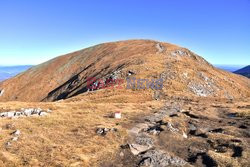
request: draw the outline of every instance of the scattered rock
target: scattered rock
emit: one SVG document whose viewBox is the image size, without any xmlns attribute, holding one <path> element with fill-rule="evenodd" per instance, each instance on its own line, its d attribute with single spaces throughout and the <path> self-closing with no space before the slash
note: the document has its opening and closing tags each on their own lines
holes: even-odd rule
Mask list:
<svg viewBox="0 0 250 167">
<path fill-rule="evenodd" d="M 178 55 L 181 56 L 189 56 L 189 54 L 185 51 L 180 50 L 176 50 L 176 51 L 171 52 L 171 55 L 175 57 Z"/>
<path fill-rule="evenodd" d="M 117 132 L 119 130 L 116 128 L 97 128 L 96 131 L 97 134 L 101 136 L 105 136 L 109 131 L 113 132 Z"/>
<path fill-rule="evenodd" d="M 105 136 L 109 130 L 108 128 L 97 128 L 96 132 L 98 135 Z"/>
<path fill-rule="evenodd" d="M 4 112 L 0 113 L 0 117 L 5 118 L 15 118 L 22 117 L 27 116 L 25 117 L 34 116 L 44 116 L 51 112 L 51 110 L 43 110 L 39 108 L 35 109 L 37 108 L 30 108 L 26 109 L 22 108 L 21 109 L 16 111 L 12 111 Z"/>
<path fill-rule="evenodd" d="M 189 89 L 194 93 L 199 96 L 207 97 L 208 96 L 213 94 L 214 92 L 213 86 L 212 88 L 210 85 L 208 85 L 199 83 L 191 82 L 188 85 Z"/>
</svg>

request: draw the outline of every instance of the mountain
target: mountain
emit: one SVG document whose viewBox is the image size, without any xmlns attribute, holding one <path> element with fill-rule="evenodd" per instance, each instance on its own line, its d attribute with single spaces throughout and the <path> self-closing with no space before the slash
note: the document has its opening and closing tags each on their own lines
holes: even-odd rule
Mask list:
<svg viewBox="0 0 250 167">
<path fill-rule="evenodd" d="M 69 98 L 88 91 L 88 78 L 102 79 L 106 79 L 114 77 L 123 79 L 126 85 L 126 79 L 131 73 L 133 77 L 140 78 L 161 78 L 164 80 L 163 87 L 161 94 L 166 95 L 173 95 L 213 97 L 236 98 L 249 96 L 249 80 L 243 77 L 220 70 L 214 67 L 201 57 L 187 49 L 171 44 L 148 40 L 129 40 L 125 41 L 106 43 L 98 45 L 55 58 L 42 64 L 35 66 L 24 72 L 6 81 L 0 83 L 0 90 L 4 90 L 4 94 L 0 97 L 0 101 L 8 101 L 12 100 L 25 101 L 54 101 Z"/>
<path fill-rule="evenodd" d="M 21 66 L 0 66 L 0 81 L 2 81 L 10 78 L 15 76 L 20 73 L 30 68 L 31 67 L 33 66 L 29 65 L 23 65 Z"/>
<path fill-rule="evenodd" d="M 0 166 L 87 166 L 100 167 L 117 166 L 134 167 L 153 166 L 151 167 L 171 166 L 249 166 L 250 149 L 249 145 L 250 141 L 250 94 L 249 90 L 250 82 L 248 78 L 222 70 L 216 68 L 201 57 L 187 49 L 172 44 L 149 40 L 129 40 L 102 44 L 61 56 L 39 65 L 35 66 L 16 76 L 0 83 L 0 123 L 1 127 L 0 154 Z M 98 79 L 92 82 L 93 78 Z"/>
<path fill-rule="evenodd" d="M 238 70 L 233 73 L 238 74 L 248 77 L 249 79 L 250 77 L 250 65 L 247 66 Z"/>
</svg>

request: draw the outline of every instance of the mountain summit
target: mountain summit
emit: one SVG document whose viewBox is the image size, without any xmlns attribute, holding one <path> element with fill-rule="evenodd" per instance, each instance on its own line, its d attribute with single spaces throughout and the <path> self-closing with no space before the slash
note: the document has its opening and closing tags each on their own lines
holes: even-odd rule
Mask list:
<svg viewBox="0 0 250 167">
<path fill-rule="evenodd" d="M 201 57 L 187 49 L 172 44 L 149 40 L 130 40 L 126 41 L 114 42 L 101 44 L 58 57 L 46 62 L 31 68 L 25 72 L 15 77 L 0 83 L 0 88 L 1 92 L 0 101 L 54 101 L 68 98 L 90 91 L 88 88 L 88 78 L 95 78 L 96 80 L 112 78 L 124 79 L 122 85 L 126 85 L 126 78 L 131 77 L 143 79 L 157 79 L 161 78 L 163 81 L 163 87 L 162 91 L 148 90 L 148 93 L 157 94 L 162 97 L 178 95 L 189 96 L 217 97 L 228 98 L 235 98 L 246 97 L 250 94 L 249 90 L 250 81 L 243 77 L 220 70 L 214 67 Z"/>
</svg>

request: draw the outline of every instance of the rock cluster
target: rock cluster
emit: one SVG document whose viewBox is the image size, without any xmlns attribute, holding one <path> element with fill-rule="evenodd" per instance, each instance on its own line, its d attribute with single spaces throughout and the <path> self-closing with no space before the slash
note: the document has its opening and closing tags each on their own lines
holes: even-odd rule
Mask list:
<svg viewBox="0 0 250 167">
<path fill-rule="evenodd" d="M 51 112 L 51 110 L 47 109 L 49 110 L 43 110 L 40 108 L 30 108 L 26 109 L 22 108 L 23 109 L 12 111 L 4 112 L 0 113 L 0 117 L 3 118 L 15 118 L 22 117 L 37 116 L 44 116 Z"/>
<path fill-rule="evenodd" d="M 163 118 L 168 115 L 172 115 L 179 112 L 178 106 L 173 107 L 175 108 L 170 108 L 167 106 L 151 115 L 145 117 L 145 122 L 137 124 L 131 129 L 129 131 L 131 139 L 126 146 L 121 146 L 122 149 L 129 149 L 133 155 L 137 157 L 141 161 L 136 165 L 141 166 L 159 167 L 172 166 L 183 166 L 188 162 L 176 156 L 172 156 L 168 153 L 156 147 L 156 139 L 152 136 L 159 135 L 162 131 L 167 130 L 175 133 L 179 133 L 179 129 L 173 127 L 172 123 L 167 122 L 167 123 L 163 121 Z M 183 133 L 183 138 L 187 138 L 187 135 Z"/>
</svg>

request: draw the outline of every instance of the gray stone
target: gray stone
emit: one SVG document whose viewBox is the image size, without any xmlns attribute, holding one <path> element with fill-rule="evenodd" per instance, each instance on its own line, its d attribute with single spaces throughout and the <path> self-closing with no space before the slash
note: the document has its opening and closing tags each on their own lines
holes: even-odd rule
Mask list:
<svg viewBox="0 0 250 167">
<path fill-rule="evenodd" d="M 187 162 L 182 159 L 178 157 L 172 156 L 160 150 L 150 150 L 143 154 L 141 155 L 141 159 L 142 159 L 139 165 L 139 166 L 156 167 L 176 166 L 184 166 Z"/>
<path fill-rule="evenodd" d="M 154 143 L 152 138 L 144 134 L 139 134 L 141 135 L 136 136 L 135 140 L 135 144 L 143 145 L 147 146 L 152 147 Z"/>
<path fill-rule="evenodd" d="M 191 124 L 189 124 L 189 129 L 193 131 L 197 130 L 197 127 L 195 125 Z"/>
</svg>

